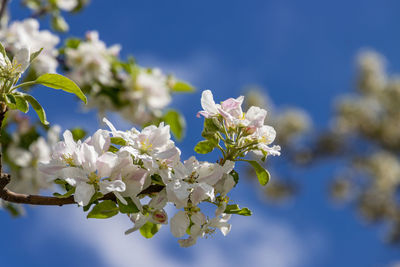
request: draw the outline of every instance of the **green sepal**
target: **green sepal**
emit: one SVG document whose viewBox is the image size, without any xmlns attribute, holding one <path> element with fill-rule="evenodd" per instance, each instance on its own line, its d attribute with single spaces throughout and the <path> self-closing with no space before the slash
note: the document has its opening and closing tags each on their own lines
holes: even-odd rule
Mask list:
<svg viewBox="0 0 400 267">
<path fill-rule="evenodd" d="M 225 210 L 224 213 L 231 214 L 235 214 L 243 216 L 251 216 L 252 214 L 251 210 L 250 210 L 247 208 L 240 208 L 239 205 L 235 204 L 230 204 L 232 205 L 227 205 Z"/>
<path fill-rule="evenodd" d="M 67 198 L 74 194 L 75 193 L 75 189 L 77 188 L 73 187 L 70 190 L 63 194 L 55 193 L 53 193 L 53 197 L 54 196 L 58 198 Z"/>
<path fill-rule="evenodd" d="M 87 216 L 87 218 L 105 219 L 108 218 L 112 217 L 118 214 L 119 213 L 119 209 L 114 201 L 110 200 L 105 200 L 95 205 L 92 210 L 91 210 Z"/>
<path fill-rule="evenodd" d="M 158 232 L 161 227 L 161 225 L 159 224 L 155 224 L 150 222 L 146 222 L 140 229 L 140 233 L 146 238 L 151 238 Z"/>
</svg>

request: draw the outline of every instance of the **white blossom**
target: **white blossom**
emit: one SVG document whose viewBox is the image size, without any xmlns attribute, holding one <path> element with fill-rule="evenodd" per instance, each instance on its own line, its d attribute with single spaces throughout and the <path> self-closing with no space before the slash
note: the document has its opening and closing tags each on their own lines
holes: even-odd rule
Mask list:
<svg viewBox="0 0 400 267">
<path fill-rule="evenodd" d="M 29 47 L 29 51 L 36 52 L 43 48 L 43 50 L 39 56 L 33 61 L 33 68 L 40 74 L 49 73 L 55 73 L 58 65 L 57 58 L 58 52 L 55 46 L 59 43 L 59 39 L 57 36 L 46 30 L 39 31 L 39 22 L 34 19 L 26 19 L 22 21 L 16 21 L 11 24 L 5 29 L 0 32 L 0 40 L 5 46 L 9 50 L 15 55 L 20 49 Z"/>
</svg>

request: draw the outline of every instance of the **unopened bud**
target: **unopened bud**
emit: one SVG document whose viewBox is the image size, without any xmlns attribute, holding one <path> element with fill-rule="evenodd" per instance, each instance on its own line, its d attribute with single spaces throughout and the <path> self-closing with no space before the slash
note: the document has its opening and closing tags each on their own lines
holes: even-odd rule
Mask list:
<svg viewBox="0 0 400 267">
<path fill-rule="evenodd" d="M 158 210 L 154 211 L 152 215 L 152 219 L 157 223 L 166 224 L 168 220 L 168 217 L 165 211 L 163 210 Z"/>
</svg>

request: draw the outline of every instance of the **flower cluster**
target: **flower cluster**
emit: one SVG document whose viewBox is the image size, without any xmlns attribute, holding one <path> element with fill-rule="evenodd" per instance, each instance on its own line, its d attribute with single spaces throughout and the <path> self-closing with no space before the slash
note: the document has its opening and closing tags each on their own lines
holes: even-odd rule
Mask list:
<svg viewBox="0 0 400 267">
<path fill-rule="evenodd" d="M 0 31 L 0 40 L 8 51 L 15 55 L 21 48 L 29 47 L 31 51 L 38 51 L 42 49 L 42 51 L 33 64 L 33 67 L 37 74 L 51 73 L 55 73 L 58 63 L 56 58 L 58 54 L 56 47 L 59 42 L 59 38 L 57 36 L 46 30 L 39 30 L 39 22 L 34 19 L 26 19 L 22 21 L 15 21 L 6 28 Z"/>
<path fill-rule="evenodd" d="M 170 75 L 165 75 L 159 68 L 145 68 L 137 65 L 132 58 L 126 62 L 119 59 L 119 52 L 121 48 L 119 45 L 114 45 L 108 48 L 104 42 L 100 40 L 97 32 L 91 31 L 86 34 L 86 39 L 82 40 L 78 39 L 71 39 L 67 40 L 63 52 L 68 76 L 72 79 L 77 82 L 90 97 L 89 103 L 91 107 L 96 107 L 103 116 L 106 111 L 117 111 L 126 119 L 136 124 L 142 125 L 162 117 L 162 110 L 166 108 L 171 101 L 171 92 L 191 92 L 193 89 L 190 85 L 176 79 Z"/>
<path fill-rule="evenodd" d="M 240 108 L 243 98 L 229 99 L 218 105 L 214 103 L 210 90 L 203 92 L 201 103 L 204 110 L 198 113 L 206 117 L 204 133 L 207 139 L 196 146 L 195 150 L 204 153 L 218 146 L 222 152 L 222 158 L 216 163 L 198 161 L 194 156 L 182 162 L 180 156 L 180 151 L 171 139 L 169 126 L 162 123 L 146 127 L 140 131 L 134 128 L 128 131 L 119 131 L 106 119 L 104 119 L 110 130 L 98 130 L 84 141 L 75 141 L 70 131 L 63 132 L 64 140 L 54 145 L 51 160 L 41 163 L 40 170 L 46 174 L 53 177 L 57 183 L 62 185 L 67 192 L 59 197 L 73 196 L 76 202 L 86 210 L 95 205 L 89 213 L 87 218 L 107 218 L 120 213 L 127 214 L 134 225 L 131 229 L 127 230 L 126 234 L 139 230 L 147 238 L 152 237 L 163 224 L 168 224 L 168 216 L 165 207 L 170 202 L 179 210 L 169 221 L 172 234 L 179 239 L 187 234 L 187 238 L 179 240 L 180 245 L 185 247 L 195 244 L 198 238 L 211 234 L 218 228 L 225 236 L 231 229 L 229 222 L 231 214 L 250 215 L 250 210 L 231 203 L 227 195 L 238 182 L 238 174 L 234 171 L 235 161 L 247 161 L 243 158 L 247 152 L 255 152 L 264 158 L 268 155 L 279 155 L 279 146 L 269 147 L 276 135 L 273 128 L 263 124 L 267 111 L 253 106 L 245 114 Z M 254 167 L 261 183 L 266 184 L 269 178 L 268 173 L 257 161 L 248 161 Z M 215 214 L 211 219 L 200 207 L 200 203 L 210 203 L 216 206 Z M 221 146 L 220 141 L 225 147 Z"/>
<path fill-rule="evenodd" d="M 194 90 L 192 86 L 170 75 L 166 75 L 159 68 L 147 68 L 137 65 L 133 58 L 123 62 L 119 57 L 120 45 L 107 46 L 99 37 L 98 31 L 88 31 L 84 40 L 76 38 L 67 39 L 64 46 L 58 49 L 59 37 L 46 30 L 40 30 L 38 20 L 31 18 L 20 21 L 14 21 L 0 31 L 0 40 L 8 53 L 14 56 L 22 49 L 27 48 L 31 51 L 41 51 L 31 66 L 30 72 L 25 75 L 30 79 L 34 79 L 45 73 L 55 73 L 57 69 L 63 70 L 72 80 L 78 84 L 89 97 L 89 107 L 97 108 L 101 117 L 108 111 L 118 112 L 126 119 L 138 125 L 142 125 L 168 119 L 164 110 L 171 102 L 173 92 L 190 92 Z M 78 1 L 55 1 L 61 8 L 74 6 Z M 183 118 L 179 115 L 176 122 L 183 131 L 184 125 Z M 174 132 L 175 136 L 183 135 Z"/>
</svg>

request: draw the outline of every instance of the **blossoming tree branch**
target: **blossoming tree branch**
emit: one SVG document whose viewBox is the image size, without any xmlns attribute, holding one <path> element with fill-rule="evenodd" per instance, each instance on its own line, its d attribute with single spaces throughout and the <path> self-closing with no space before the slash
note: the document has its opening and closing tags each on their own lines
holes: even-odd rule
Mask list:
<svg viewBox="0 0 400 267">
<path fill-rule="evenodd" d="M 182 116 L 177 111 L 165 109 L 171 100 L 171 92 L 192 92 L 192 86 L 170 75 L 164 75 L 160 69 L 140 67 L 132 58 L 124 61 L 118 57 L 120 46 L 107 47 L 100 39 L 97 32 L 88 32 L 85 39 L 67 39 L 65 45 L 58 50 L 54 50 L 59 38 L 48 31 L 40 31 L 38 21 L 34 19 L 13 22 L 0 31 L 0 77 L 1 85 L 0 96 L 1 154 L 4 165 L 0 165 L 0 191 L 1 205 L 13 214 L 20 213 L 18 204 L 45 205 L 57 205 L 78 204 L 87 214 L 87 218 L 107 219 L 121 213 L 132 221 L 132 228 L 126 230 L 126 234 L 139 230 L 144 237 L 149 238 L 155 235 L 163 224 L 169 224 L 171 233 L 179 239 L 180 245 L 186 247 L 195 244 L 198 238 L 213 234 L 217 228 L 226 236 L 232 227 L 228 222 L 232 214 L 251 216 L 251 211 L 238 205 L 236 201 L 229 198 L 229 192 L 239 183 L 239 175 L 234 166 L 241 161 L 253 168 L 261 185 L 267 185 L 270 173 L 262 166 L 268 155 L 280 155 L 280 146 L 271 146 L 276 136 L 274 128 L 264 124 L 267 111 L 253 105 L 244 113 L 242 109 L 243 96 L 215 103 L 212 92 L 208 90 L 203 91 L 201 99 L 202 110 L 198 112 L 197 117 L 204 117 L 204 128 L 201 135 L 204 139 L 193 148 L 198 154 L 206 154 L 218 149 L 221 155 L 210 162 L 197 160 L 194 156 L 182 161 L 180 150 L 171 138 L 171 131 L 179 140 L 183 135 L 184 125 Z M 49 126 L 44 108 L 29 92 L 36 84 L 74 94 L 86 104 L 98 110 L 101 117 L 108 111 L 117 112 L 137 125 L 142 125 L 141 130 L 134 128 L 127 131 L 118 131 L 108 119 L 102 118 L 108 129 L 98 129 L 92 136 L 84 138 L 86 134 L 82 129 L 65 130 L 63 140 L 59 141 L 60 126 Z M 34 6 L 35 1 L 26 1 L 27 5 L 37 11 L 34 16 L 51 15 L 54 21 L 53 28 L 66 30 L 60 11 L 71 11 L 83 2 L 68 0 L 60 1 L 39 2 L 44 6 Z M 40 131 L 18 112 L 27 113 L 30 107 L 35 110 L 47 135 L 47 139 L 39 135 Z M 166 205 L 174 206 L 176 210 L 173 216 L 167 215 Z M 42 189 L 57 191 L 51 196 L 39 195 Z M 69 78 L 55 72 L 61 68 Z M 248 158 L 249 152 L 256 156 Z M 208 206 L 215 207 L 211 213 Z"/>
</svg>

